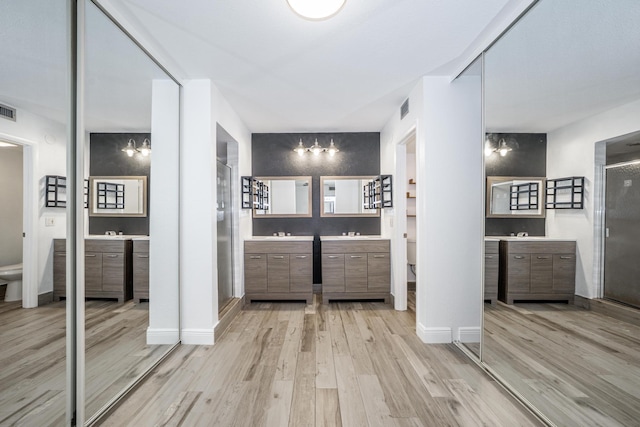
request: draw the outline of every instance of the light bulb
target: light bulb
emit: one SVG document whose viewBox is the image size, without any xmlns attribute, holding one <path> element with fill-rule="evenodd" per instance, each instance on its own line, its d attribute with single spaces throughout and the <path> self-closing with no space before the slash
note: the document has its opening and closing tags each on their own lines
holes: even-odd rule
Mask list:
<svg viewBox="0 0 640 427">
<path fill-rule="evenodd" d="M 133 157 L 133 156 L 135 152 L 136 151 L 131 148 L 127 148 L 126 152 L 128 156 L 129 157 Z"/>
<path fill-rule="evenodd" d="M 313 149 L 313 154 L 315 155 L 319 155 L 319 154 L 321 150 L 319 148 L 315 147 Z"/>
<path fill-rule="evenodd" d="M 508 153 L 508 149 L 506 148 L 501 148 L 499 151 L 500 156 L 504 157 Z"/>
<path fill-rule="evenodd" d="M 140 149 L 140 153 L 144 156 L 145 156 L 145 157 L 149 155 L 150 151 L 148 148 L 143 147 Z"/>
</svg>

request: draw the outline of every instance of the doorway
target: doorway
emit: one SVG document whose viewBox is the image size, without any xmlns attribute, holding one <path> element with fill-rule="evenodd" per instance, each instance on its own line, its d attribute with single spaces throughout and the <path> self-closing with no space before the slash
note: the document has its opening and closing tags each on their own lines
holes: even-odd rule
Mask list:
<svg viewBox="0 0 640 427">
<path fill-rule="evenodd" d="M 640 308 L 640 283 L 637 279 L 640 275 L 640 265 L 638 261 L 640 257 L 640 160 L 606 166 L 605 179 L 605 219 L 604 284 L 604 298 Z"/>
<path fill-rule="evenodd" d="M 231 168 L 227 165 L 219 161 L 216 162 L 217 176 L 217 197 L 216 220 L 217 224 L 218 292 L 218 310 L 220 311 L 233 297 L 233 252 L 232 235 L 233 231 L 232 214 L 232 206 L 231 197 L 232 193 L 231 184 Z"/>
</svg>

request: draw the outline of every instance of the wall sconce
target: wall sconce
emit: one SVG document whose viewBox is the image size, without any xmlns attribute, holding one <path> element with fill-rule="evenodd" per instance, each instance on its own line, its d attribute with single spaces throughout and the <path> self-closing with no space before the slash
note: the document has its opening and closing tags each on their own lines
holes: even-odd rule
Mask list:
<svg viewBox="0 0 640 427">
<path fill-rule="evenodd" d="M 499 138 L 494 134 L 487 134 L 484 147 L 484 153 L 486 157 L 488 157 L 495 152 L 499 153 L 501 157 L 507 156 L 507 153 L 513 150 L 511 146 L 509 146 L 505 138 L 500 138 L 494 148 L 494 141 Z M 517 145 L 517 142 L 511 137 L 511 141 Z"/>
<path fill-rule="evenodd" d="M 305 148 L 301 138 L 298 145 L 292 150 L 297 153 L 301 156 L 306 152 L 310 152 L 317 156 L 318 155 L 323 152 L 328 152 L 330 156 L 334 156 L 339 150 L 335 145 L 333 139 L 331 139 L 329 148 L 324 148 L 320 146 L 316 138 L 314 143 L 311 147 Z"/>
<path fill-rule="evenodd" d="M 142 156 L 147 157 L 151 154 L 150 140 L 146 137 L 143 141 L 142 146 L 139 148 L 136 147 L 136 143 L 134 139 L 129 139 L 126 147 L 121 150 L 126 153 L 128 157 L 133 157 L 135 153 L 140 153 Z"/>
<path fill-rule="evenodd" d="M 506 155 L 509 151 L 513 151 L 511 147 L 507 146 L 507 143 L 505 139 L 500 139 L 498 146 L 496 150 L 502 157 L 506 156 Z"/>
</svg>

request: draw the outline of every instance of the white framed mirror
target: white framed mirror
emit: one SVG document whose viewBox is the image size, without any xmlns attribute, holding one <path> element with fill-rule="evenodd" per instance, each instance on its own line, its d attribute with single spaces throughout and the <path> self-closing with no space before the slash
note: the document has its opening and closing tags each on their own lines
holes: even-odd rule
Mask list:
<svg viewBox="0 0 640 427">
<path fill-rule="evenodd" d="M 487 176 L 486 193 L 486 214 L 487 218 L 545 218 L 544 198 L 545 177 L 511 177 Z"/>
<path fill-rule="evenodd" d="M 296 217 L 312 217 L 312 176 L 283 176 L 281 177 L 255 177 L 253 192 L 254 201 L 253 214 L 253 218 Z"/>
<path fill-rule="evenodd" d="M 375 217 L 380 216 L 380 209 L 369 209 L 366 202 L 366 197 L 364 187 L 369 183 L 377 178 L 376 176 L 321 176 L 320 180 L 321 196 L 321 209 L 320 213 L 321 217 Z"/>
<path fill-rule="evenodd" d="M 93 176 L 89 178 L 89 216 L 99 217 L 103 216 L 122 217 L 147 217 L 147 176 Z"/>
</svg>

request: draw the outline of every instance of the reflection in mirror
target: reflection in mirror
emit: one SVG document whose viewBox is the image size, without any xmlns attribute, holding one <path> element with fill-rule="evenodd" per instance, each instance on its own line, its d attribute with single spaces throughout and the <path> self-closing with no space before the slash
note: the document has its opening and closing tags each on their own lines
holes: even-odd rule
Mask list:
<svg viewBox="0 0 640 427">
<path fill-rule="evenodd" d="M 377 177 L 375 176 L 321 176 L 321 198 L 322 202 L 321 213 L 321 217 L 359 217 L 380 216 L 380 209 L 369 209 L 365 193 L 365 187 Z"/>
<path fill-rule="evenodd" d="M 84 221 L 101 216 L 99 223 L 108 227 L 106 233 L 135 229 L 133 225 L 148 221 L 148 236 L 86 236 L 84 256 L 85 330 L 85 414 L 89 423 L 119 395 L 129 388 L 179 341 L 178 312 L 179 260 L 178 217 L 179 183 L 178 152 L 179 130 L 179 86 L 90 1 L 86 1 L 86 78 L 84 124 L 86 164 L 90 165 L 85 175 L 90 177 L 90 207 Z M 153 151 L 147 156 L 127 156 L 122 150 L 127 140 L 123 135 L 143 134 L 153 141 Z M 111 149 L 98 149 L 97 144 L 112 144 L 117 141 Z M 148 170 L 144 165 L 150 164 L 149 178 L 136 173 Z M 147 196 L 147 180 L 155 184 L 149 187 Z"/>
<path fill-rule="evenodd" d="M 271 217 L 312 217 L 312 207 L 311 203 L 312 197 L 312 181 L 310 176 L 293 176 L 291 177 L 255 177 L 254 194 L 259 200 L 255 201 L 253 213 L 254 218 Z"/>
<path fill-rule="evenodd" d="M 487 178 L 486 190 L 487 194 L 486 208 L 487 210 L 487 217 L 494 218 L 511 218 L 515 216 L 526 218 L 544 217 L 545 213 L 541 192 L 544 187 L 545 178 L 539 177 L 501 177 L 491 176 Z"/>
<path fill-rule="evenodd" d="M 515 393 L 527 402 L 553 426 L 636 426 L 640 417 L 640 355 L 637 348 L 640 331 L 640 310 L 606 300 L 608 261 L 611 256 L 616 274 L 637 260 L 638 239 L 636 234 L 639 208 L 623 210 L 634 213 L 632 221 L 615 225 L 607 215 L 611 210 L 604 169 L 608 154 L 607 141 L 639 130 L 640 103 L 640 49 L 640 3 L 634 0 L 598 1 L 564 0 L 541 0 L 485 54 L 485 119 L 487 132 L 546 133 L 545 175 L 549 177 L 585 176 L 584 209 L 547 209 L 545 221 L 547 240 L 520 240 L 516 237 L 501 243 L 499 301 L 494 305 L 484 303 L 483 363 Z M 574 299 L 574 305 L 545 300 L 513 302 L 503 296 L 511 287 L 511 277 L 520 289 L 544 289 L 550 298 L 561 292 L 558 284 L 570 279 L 563 287 Z M 576 243 L 576 252 L 563 254 L 525 253 L 528 248 L 551 250 L 551 239 L 567 248 Z M 630 177 L 617 180 L 617 189 L 628 192 L 636 184 Z M 610 243 L 625 242 L 620 253 L 606 250 Z M 622 280 L 626 289 L 638 289 L 636 279 Z M 506 253 L 517 246 L 520 253 Z M 640 159 L 639 153 L 625 160 Z M 616 216 L 626 214 L 614 208 Z M 623 197 L 626 205 L 632 197 Z"/>
<path fill-rule="evenodd" d="M 147 214 L 147 176 L 132 176 L 128 177 L 120 176 L 108 176 L 100 177 L 92 176 L 90 179 L 90 205 L 89 216 L 139 217 L 145 217 Z"/>
<path fill-rule="evenodd" d="M 66 236 L 66 192 L 60 187 L 53 190 L 59 197 L 47 207 L 45 194 L 46 176 L 66 177 L 66 166 L 69 107 L 67 22 L 71 20 L 64 2 L 45 0 L 2 0 L 0 4 L 0 22 L 2 70 L 0 81 L 0 103 L 3 107 L 3 117 L 0 121 L 0 190 L 2 196 L 2 209 L 0 230 L 0 267 L 5 270 L 0 282 L 0 395 L 0 425 L 23 425 L 28 426 L 71 425 L 65 414 L 67 362 L 65 351 L 65 321 L 67 300 L 52 301 L 54 264 L 62 260 L 58 274 L 65 276 L 65 258 L 53 254 L 53 239 Z M 5 113 L 13 111 L 6 107 L 15 108 L 15 120 L 5 120 Z M 57 184 L 67 183 L 62 177 Z"/>
</svg>

